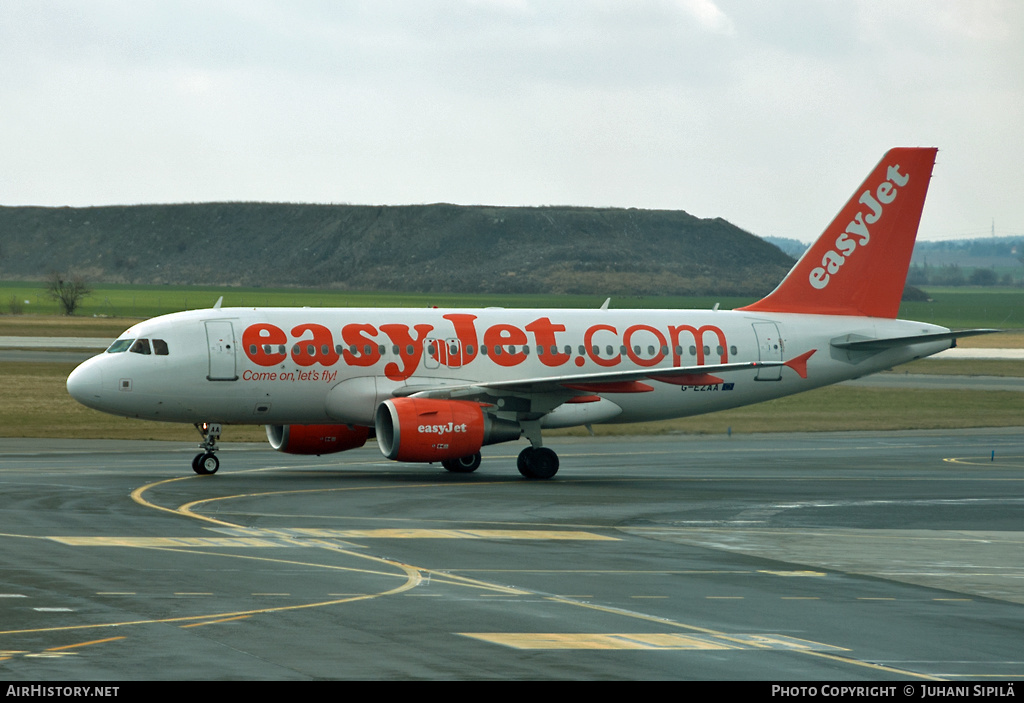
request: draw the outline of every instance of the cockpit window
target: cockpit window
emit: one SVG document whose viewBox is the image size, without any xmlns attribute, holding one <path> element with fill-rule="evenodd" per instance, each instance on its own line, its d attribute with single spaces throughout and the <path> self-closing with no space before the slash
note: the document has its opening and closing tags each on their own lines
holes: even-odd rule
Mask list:
<svg viewBox="0 0 1024 703">
<path fill-rule="evenodd" d="M 136 340 L 129 350 L 129 352 L 147 355 L 151 354 L 149 340 L 144 338 Z"/>
<path fill-rule="evenodd" d="M 156 355 L 169 355 L 167 343 L 163 340 L 159 339 L 153 339 L 152 342 L 153 350 Z"/>
<path fill-rule="evenodd" d="M 118 339 L 106 351 L 106 353 L 118 353 L 126 351 L 132 344 L 136 340 L 132 339 Z"/>
</svg>

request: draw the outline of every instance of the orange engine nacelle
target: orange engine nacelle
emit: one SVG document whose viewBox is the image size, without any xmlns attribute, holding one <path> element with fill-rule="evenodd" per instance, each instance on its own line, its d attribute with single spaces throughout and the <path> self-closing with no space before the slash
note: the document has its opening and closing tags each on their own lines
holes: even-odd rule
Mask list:
<svg viewBox="0 0 1024 703">
<path fill-rule="evenodd" d="M 521 430 L 517 422 L 497 419 L 485 415 L 480 405 L 476 402 L 411 398 L 400 398 L 385 401 L 378 406 L 375 417 L 376 436 L 381 451 L 389 459 L 412 462 L 430 462 L 461 458 L 475 454 L 483 445 L 516 439 L 520 436 Z"/>
<path fill-rule="evenodd" d="M 369 436 L 370 428 L 361 426 L 335 425 L 266 425 L 267 438 L 273 449 L 289 454 L 319 455 L 345 451 L 363 446 Z"/>
</svg>

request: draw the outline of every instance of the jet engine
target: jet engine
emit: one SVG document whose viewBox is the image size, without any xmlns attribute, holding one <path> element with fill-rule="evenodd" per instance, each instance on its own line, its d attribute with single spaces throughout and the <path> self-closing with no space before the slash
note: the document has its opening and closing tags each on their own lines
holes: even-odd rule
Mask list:
<svg viewBox="0 0 1024 703">
<path fill-rule="evenodd" d="M 386 400 L 378 406 L 375 416 L 375 425 L 378 444 L 384 456 L 394 460 L 412 462 L 430 462 L 452 460 L 477 454 L 482 446 L 520 438 L 521 428 L 517 422 L 494 417 L 485 412 L 479 403 L 467 401 L 426 399 L 422 398 L 400 398 Z"/>
<path fill-rule="evenodd" d="M 371 428 L 362 426 L 334 425 L 266 425 L 267 438 L 273 449 L 289 454 L 318 455 L 339 452 L 362 447 L 370 434 Z"/>
</svg>

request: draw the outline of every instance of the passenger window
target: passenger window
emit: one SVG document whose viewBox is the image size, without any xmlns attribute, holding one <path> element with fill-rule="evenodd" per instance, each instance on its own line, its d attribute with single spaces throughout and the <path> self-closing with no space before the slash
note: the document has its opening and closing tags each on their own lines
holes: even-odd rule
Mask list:
<svg viewBox="0 0 1024 703">
<path fill-rule="evenodd" d="M 159 339 L 153 339 L 152 344 L 155 355 L 169 355 L 168 347 L 166 341 Z"/>
<path fill-rule="evenodd" d="M 151 354 L 150 345 L 148 339 L 138 339 L 132 346 L 129 351 L 135 353 L 147 355 Z"/>
</svg>

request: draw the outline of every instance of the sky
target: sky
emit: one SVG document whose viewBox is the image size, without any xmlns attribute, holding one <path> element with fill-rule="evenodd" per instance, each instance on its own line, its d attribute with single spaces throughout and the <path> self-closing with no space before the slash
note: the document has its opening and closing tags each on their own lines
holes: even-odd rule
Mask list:
<svg viewBox="0 0 1024 703">
<path fill-rule="evenodd" d="M 252 201 L 394 205 L 440 202 L 514 206 L 565 205 L 683 210 L 700 217 L 721 217 L 757 235 L 814 240 L 890 146 L 934 146 L 940 148 L 919 237 L 928 240 L 978 236 L 1024 234 L 1024 3 L 1013 0 L 463 0 L 197 0 L 0 0 L 0 205 L 84 206 L 219 201 Z"/>
</svg>

